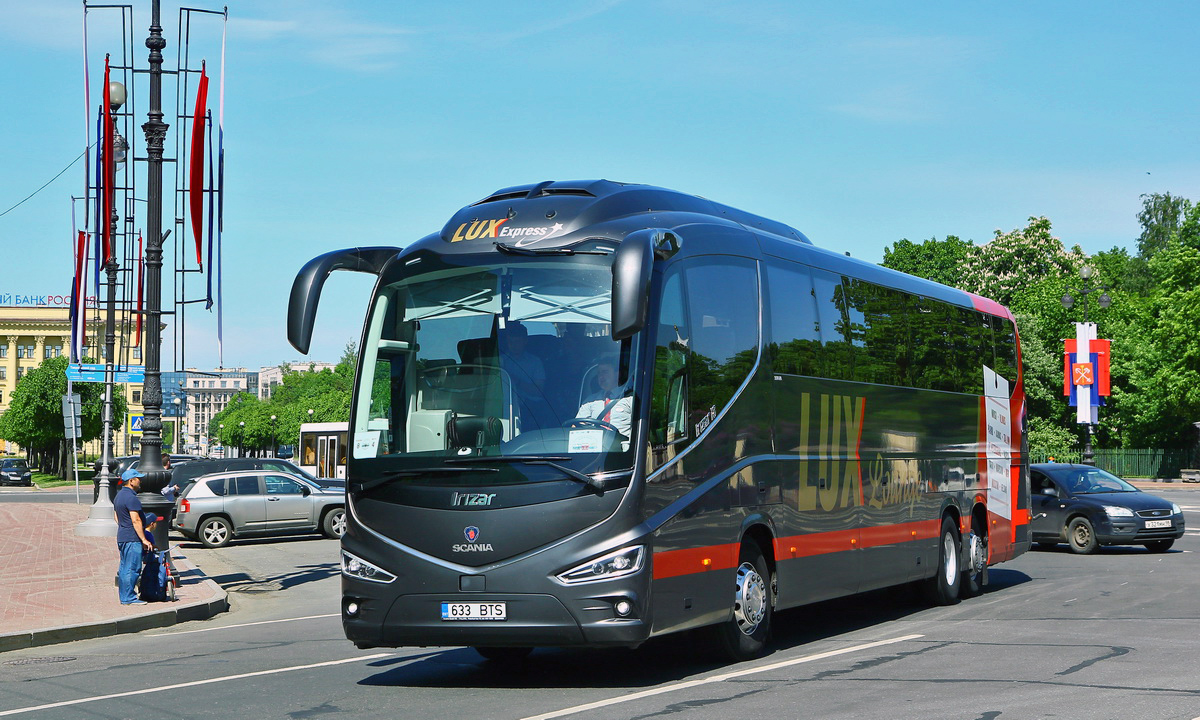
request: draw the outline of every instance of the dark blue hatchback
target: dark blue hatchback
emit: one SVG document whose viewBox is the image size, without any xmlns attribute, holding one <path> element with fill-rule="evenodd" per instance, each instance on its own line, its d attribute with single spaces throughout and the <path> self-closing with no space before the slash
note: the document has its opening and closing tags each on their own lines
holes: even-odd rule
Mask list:
<svg viewBox="0 0 1200 720">
<path fill-rule="evenodd" d="M 1117 476 L 1090 465 L 1048 463 L 1030 465 L 1032 501 L 1032 539 L 1041 546 L 1052 546 L 1065 541 L 1074 553 L 1089 554 L 1101 545 L 1144 545 L 1152 552 L 1165 552 L 1185 533 L 1184 517 L 1178 505 L 1140 490 Z"/>
</svg>

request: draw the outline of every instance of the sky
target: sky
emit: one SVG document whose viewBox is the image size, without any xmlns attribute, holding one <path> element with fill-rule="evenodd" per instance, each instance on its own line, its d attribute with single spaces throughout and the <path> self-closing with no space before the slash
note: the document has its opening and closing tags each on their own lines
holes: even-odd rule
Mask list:
<svg viewBox="0 0 1200 720">
<path fill-rule="evenodd" d="M 440 228 L 456 210 L 504 187 L 547 180 L 607 179 L 673 188 L 787 223 L 819 244 L 877 263 L 893 242 L 955 235 L 981 244 L 1044 214 L 1065 244 L 1093 253 L 1121 246 L 1135 253 L 1141 194 L 1163 191 L 1200 201 L 1200 96 L 1189 82 L 1200 62 L 1200 15 L 1193 2 L 741 2 L 718 0 L 558 0 L 552 3 L 228 0 L 224 122 L 226 169 L 222 272 L 222 342 L 218 353 L 217 314 L 191 302 L 183 320 L 167 315 L 161 368 L 263 367 L 307 359 L 334 362 L 359 335 L 372 277 L 336 272 L 326 285 L 309 356 L 301 356 L 286 341 L 286 307 L 292 280 L 305 261 L 331 250 L 360 245 L 405 245 Z M 82 2 L 0 0 L 0 72 L 8 101 L 0 119 L 1 296 L 60 294 L 70 289 L 73 229 L 83 223 L 84 162 L 71 163 L 87 146 Z M 105 52 L 146 69 L 150 0 L 134 0 L 131 20 L 119 11 L 93 7 L 86 12 L 91 106 L 100 105 Z M 163 307 L 204 296 L 189 234 L 173 221 L 176 163 L 166 164 L 164 228 L 176 230 L 166 247 Z M 218 112 L 222 24 L 220 15 L 192 15 L 186 63 L 208 63 L 210 110 Z M 193 72 L 181 106 L 174 75 L 164 82 L 168 160 L 177 154 L 195 88 Z M 140 74 L 131 84 L 133 155 L 144 158 L 148 84 Z M 179 4 L 163 0 L 166 68 L 180 63 Z M 134 162 L 134 226 L 145 228 L 146 164 Z M 181 262 L 189 271 L 183 293 L 169 270 Z"/>
</svg>

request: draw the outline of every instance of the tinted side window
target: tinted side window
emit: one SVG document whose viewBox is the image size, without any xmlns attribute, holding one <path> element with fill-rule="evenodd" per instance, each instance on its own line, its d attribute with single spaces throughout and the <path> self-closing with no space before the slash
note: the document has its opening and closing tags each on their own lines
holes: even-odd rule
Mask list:
<svg viewBox="0 0 1200 720">
<path fill-rule="evenodd" d="M 1017 352 L 1015 328 L 1007 319 L 991 316 L 992 332 L 995 350 L 995 364 L 993 368 L 1010 382 L 1010 390 L 1017 379 Z"/>
<path fill-rule="evenodd" d="M 236 489 L 230 494 L 235 494 L 241 496 L 261 494 L 258 476 L 239 476 L 233 479 Z"/>
<path fill-rule="evenodd" d="M 214 494 L 216 496 L 220 497 L 226 495 L 226 480 L 222 478 L 223 479 L 215 479 L 207 481 L 206 484 Z"/>
<path fill-rule="evenodd" d="M 841 278 L 825 271 L 812 269 L 811 274 L 813 286 L 813 293 L 818 315 L 818 327 L 823 350 L 823 376 L 833 379 L 853 380 L 852 352 L 848 338 L 849 328 L 849 318 L 842 293 Z"/>
<path fill-rule="evenodd" d="M 690 422 L 695 425 L 725 407 L 752 369 L 756 360 L 759 337 L 759 302 L 757 264 L 751 259 L 723 256 L 719 258 L 703 258 L 685 266 L 686 292 L 692 335 Z"/>
<path fill-rule="evenodd" d="M 690 338 L 682 287 L 682 277 L 676 268 L 664 281 L 657 331 L 650 422 L 652 444 L 658 446 L 678 442 L 689 437 L 686 416 L 688 382 L 687 371 Z"/>
<path fill-rule="evenodd" d="M 812 376 L 821 376 L 821 342 L 819 318 L 811 278 L 805 266 L 795 265 L 786 267 L 770 266 L 767 270 L 771 327 L 771 349 L 774 371 L 782 373 Z"/>
<path fill-rule="evenodd" d="M 264 481 L 267 495 L 275 494 L 298 495 L 303 493 L 300 483 L 289 477 L 277 475 L 269 475 L 264 477 Z"/>
</svg>

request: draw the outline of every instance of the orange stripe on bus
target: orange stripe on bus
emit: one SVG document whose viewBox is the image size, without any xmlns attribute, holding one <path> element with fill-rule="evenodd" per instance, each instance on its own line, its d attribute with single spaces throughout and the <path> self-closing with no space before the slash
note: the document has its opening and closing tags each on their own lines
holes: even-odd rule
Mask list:
<svg viewBox="0 0 1200 720">
<path fill-rule="evenodd" d="M 661 579 L 716 570 L 732 568 L 736 566 L 740 547 L 736 543 L 712 546 L 655 552 L 653 558 L 653 579 Z"/>
</svg>

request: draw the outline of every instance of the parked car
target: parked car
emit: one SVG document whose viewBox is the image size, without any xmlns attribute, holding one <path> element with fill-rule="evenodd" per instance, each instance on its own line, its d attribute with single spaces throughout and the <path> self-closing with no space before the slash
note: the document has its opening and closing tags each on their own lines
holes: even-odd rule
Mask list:
<svg viewBox="0 0 1200 720">
<path fill-rule="evenodd" d="M 1101 545 L 1143 545 L 1152 552 L 1165 552 L 1185 533 L 1184 517 L 1178 505 L 1141 490 L 1115 475 L 1089 465 L 1047 463 L 1032 465 L 1030 469 L 1033 519 L 1031 525 L 1032 539 L 1041 546 L 1053 546 L 1065 540 L 1073 552 L 1084 554 L 1093 552 Z"/>
<path fill-rule="evenodd" d="M 172 481 L 183 489 L 200 477 L 211 474 L 237 470 L 276 470 L 300 476 L 318 486 L 345 489 L 345 480 L 333 478 L 317 478 L 288 461 L 277 458 L 240 457 L 223 459 L 200 459 L 181 467 L 173 472 Z"/>
<path fill-rule="evenodd" d="M 177 502 L 172 528 L 191 540 L 198 540 L 208 548 L 223 547 L 235 538 L 253 536 L 321 532 L 331 538 L 340 538 L 345 531 L 345 494 L 343 490 L 320 487 L 300 476 L 276 470 L 238 470 L 203 476 L 184 490 Z"/>
<path fill-rule="evenodd" d="M 123 484 L 122 476 L 128 470 L 138 467 L 140 460 L 140 455 L 133 455 L 113 458 L 115 469 L 110 479 L 109 491 L 110 501 L 114 499 Z M 182 454 L 170 454 L 172 470 L 195 460 L 202 459 L 198 456 Z M 98 458 L 93 464 L 94 473 L 93 478 L 94 489 L 93 496 L 93 503 L 98 496 L 102 459 Z"/>
<path fill-rule="evenodd" d="M 22 458 L 4 458 L 0 460 L 0 485 L 28 486 L 32 486 L 31 471 L 27 464 L 26 460 Z"/>
</svg>

